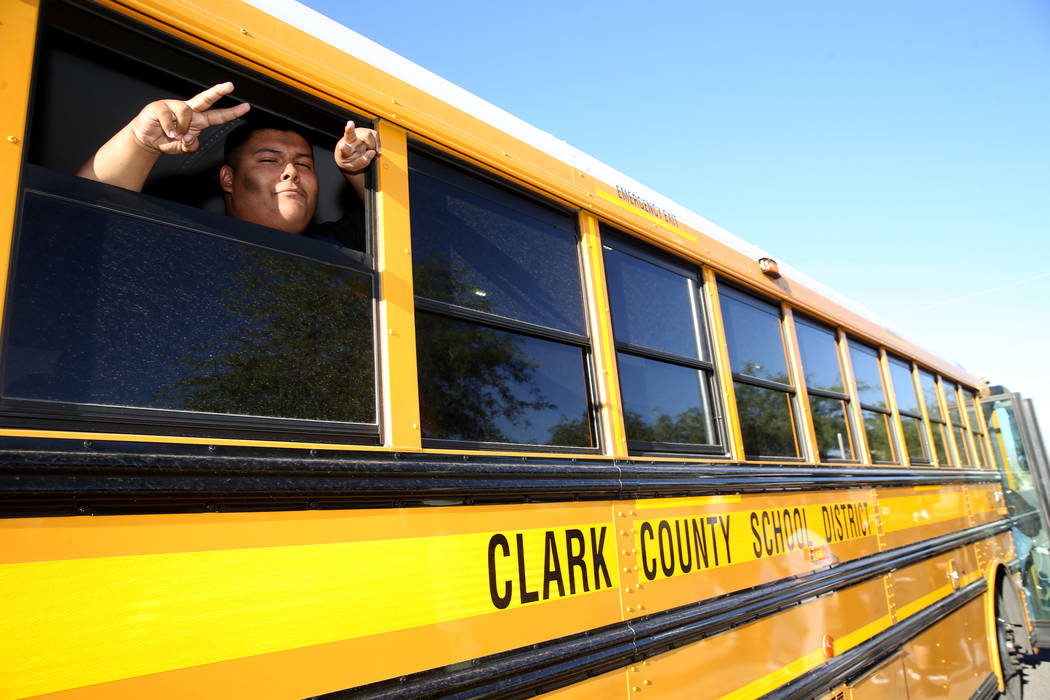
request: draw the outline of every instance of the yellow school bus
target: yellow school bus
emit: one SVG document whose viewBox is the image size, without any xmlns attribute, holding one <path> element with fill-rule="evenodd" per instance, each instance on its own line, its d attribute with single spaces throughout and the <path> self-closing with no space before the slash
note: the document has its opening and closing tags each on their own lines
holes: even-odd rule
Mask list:
<svg viewBox="0 0 1050 700">
<path fill-rule="evenodd" d="M 1017 656 L 1031 646 L 1009 516 L 973 374 L 907 341 L 796 270 L 633 181 L 294 2 L 222 0 L 4 0 L 0 7 L 0 264 L 4 269 L 0 376 L 0 697 L 386 697 L 729 698 L 1020 697 Z M 75 176 L 78 168 L 146 103 L 190 96 L 230 79 L 237 87 L 218 107 L 241 102 L 294 125 L 316 154 L 317 221 L 360 219 L 365 234 L 359 250 L 226 216 L 217 177 L 228 123 L 205 131 L 192 154 L 161 157 L 141 193 Z M 382 150 L 365 175 L 365 200 L 354 202 L 330 155 L 347 121 L 377 130 Z"/>
</svg>

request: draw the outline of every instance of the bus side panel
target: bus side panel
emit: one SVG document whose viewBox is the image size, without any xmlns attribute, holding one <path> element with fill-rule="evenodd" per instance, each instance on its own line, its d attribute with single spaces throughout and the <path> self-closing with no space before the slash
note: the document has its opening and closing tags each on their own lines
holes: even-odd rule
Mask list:
<svg viewBox="0 0 1050 700">
<path fill-rule="evenodd" d="M 890 573 L 896 608 L 897 619 L 903 620 L 948 596 L 956 589 L 973 581 L 982 576 L 982 571 L 978 564 L 974 549 L 970 547 L 963 547 Z"/>
<path fill-rule="evenodd" d="M 964 487 L 955 485 L 932 485 L 907 488 L 881 489 L 878 493 L 885 548 L 891 549 L 968 528 L 969 524 Z"/>
<path fill-rule="evenodd" d="M 908 698 L 908 690 L 905 669 L 901 656 L 896 656 L 859 681 L 849 689 L 849 700 L 874 700 L 903 699 Z"/>
<path fill-rule="evenodd" d="M 909 642 L 904 648 L 904 664 L 907 674 L 908 700 L 935 700 L 945 698 L 969 698 L 992 672 L 983 636 L 983 600 L 978 598 Z"/>
<path fill-rule="evenodd" d="M 835 641 L 835 652 L 841 653 L 886 629 L 890 623 L 882 582 L 877 579 L 814 600 L 690 645 L 649 659 L 647 664 L 636 664 L 628 673 L 631 685 L 660 698 L 747 698 L 759 696 L 824 663 L 823 636 L 830 635 Z"/>
<path fill-rule="evenodd" d="M 94 686 L 85 695 L 183 697 L 193 688 L 209 687 L 219 694 L 259 697 L 304 696 L 343 689 L 525 646 L 622 621 L 609 503 L 365 510 L 18 519 L 0 521 L 0 598 L 6 602 L 0 625 L 0 695 L 22 697 Z"/>
</svg>

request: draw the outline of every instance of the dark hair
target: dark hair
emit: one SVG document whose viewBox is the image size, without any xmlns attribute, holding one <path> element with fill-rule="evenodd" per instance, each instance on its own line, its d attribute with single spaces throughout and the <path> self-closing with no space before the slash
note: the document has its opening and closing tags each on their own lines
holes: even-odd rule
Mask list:
<svg viewBox="0 0 1050 700">
<path fill-rule="evenodd" d="M 301 127 L 285 119 L 265 113 L 257 113 L 253 111 L 241 119 L 241 123 L 231 130 L 226 137 L 224 145 L 224 163 L 232 167 L 234 163 L 240 156 L 241 149 L 254 133 L 261 130 L 274 130 L 297 133 L 310 143 Z"/>
</svg>

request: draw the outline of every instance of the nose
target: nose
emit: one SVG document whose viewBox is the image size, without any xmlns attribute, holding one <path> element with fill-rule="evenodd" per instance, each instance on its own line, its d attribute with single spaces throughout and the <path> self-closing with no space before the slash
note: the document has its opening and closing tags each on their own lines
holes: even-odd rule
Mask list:
<svg viewBox="0 0 1050 700">
<path fill-rule="evenodd" d="M 282 172 L 281 179 L 284 180 L 299 180 L 299 175 L 298 171 L 293 163 L 288 163 Z"/>
</svg>

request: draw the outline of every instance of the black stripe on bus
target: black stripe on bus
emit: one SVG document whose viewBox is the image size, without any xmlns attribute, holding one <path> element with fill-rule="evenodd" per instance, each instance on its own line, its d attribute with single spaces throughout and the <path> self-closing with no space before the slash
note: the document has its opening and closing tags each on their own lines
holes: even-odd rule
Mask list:
<svg viewBox="0 0 1050 700">
<path fill-rule="evenodd" d="M 500 458 L 464 455 L 414 455 L 312 450 L 246 450 L 221 446 L 198 446 L 191 452 L 183 445 L 150 445 L 159 451 L 142 453 L 143 445 L 83 441 L 81 451 L 69 451 L 69 441 L 58 441 L 68 449 L 0 450 L 0 516 L 272 510 L 486 504 L 623 499 L 883 487 L 1000 483 L 999 472 L 982 470 L 771 464 L 648 462 L 590 459 Z"/>
<path fill-rule="evenodd" d="M 970 528 L 886 552 L 874 554 L 790 579 L 786 579 L 556 640 L 399 678 L 323 695 L 332 700 L 346 698 L 451 697 L 491 698 L 525 697 L 567 686 L 730 630 L 808 601 L 977 542 L 1009 529 L 1008 523 L 1000 522 Z M 865 651 L 862 657 L 870 669 L 904 643 L 981 593 L 987 587 L 983 577 L 860 645 Z M 838 657 L 802 677 L 838 676 Z M 851 674 L 858 675 L 864 671 L 850 667 Z"/>
</svg>

